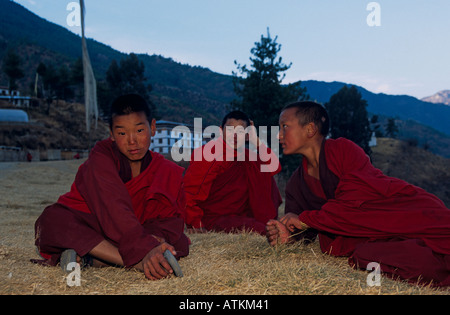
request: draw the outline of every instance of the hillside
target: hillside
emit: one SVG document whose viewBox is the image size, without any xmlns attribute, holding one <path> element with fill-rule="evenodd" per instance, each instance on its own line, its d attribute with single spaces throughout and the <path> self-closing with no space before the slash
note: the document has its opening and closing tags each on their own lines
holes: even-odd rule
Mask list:
<svg viewBox="0 0 450 315">
<path fill-rule="evenodd" d="M 450 106 L 442 104 L 432 104 L 428 102 L 421 101 L 413 97 L 405 95 L 396 95 L 376 94 L 356 85 L 357 90 L 361 93 L 362 98 L 366 100 L 368 104 L 367 110 L 371 115 L 375 114 L 379 116 L 379 122 L 381 126 L 385 125 L 388 118 L 392 117 L 396 118 L 396 124 L 399 129 L 398 138 L 407 141 L 414 139 L 422 147 L 428 147 L 431 152 L 445 157 L 450 158 L 450 115 Z M 332 95 L 336 93 L 344 86 L 349 84 L 341 82 L 331 82 L 311 81 L 302 81 L 302 86 L 306 87 L 308 93 L 312 99 L 322 103 L 326 103 Z"/>
<path fill-rule="evenodd" d="M 448 158 L 450 158 L 450 136 L 449 136 L 430 127 L 419 123 L 413 120 L 407 120 L 395 119 L 396 126 L 398 127 L 399 131 L 396 137 L 398 139 L 409 142 L 416 142 L 418 147 L 423 148 L 427 148 L 427 150 L 435 154 Z M 378 115 L 378 122 L 380 126 L 380 130 L 384 135 L 386 131 L 385 127 L 390 117 L 383 115 Z"/>
<path fill-rule="evenodd" d="M 377 146 L 372 148 L 373 151 L 372 158 L 373 165 L 383 171 L 386 175 L 402 179 L 412 184 L 420 187 L 434 194 L 444 201 L 447 207 L 450 207 L 450 160 L 433 154 L 408 142 L 387 138 L 379 138 L 377 141 Z"/>
<path fill-rule="evenodd" d="M 1 145 L 16 147 L 21 147 L 32 150 L 45 149 L 71 149 L 88 150 L 97 141 L 103 139 L 109 135 L 109 127 L 105 122 L 99 121 L 97 129 L 92 131 L 90 136 L 86 131 L 85 122 L 85 109 L 83 104 L 75 103 L 67 103 L 63 101 L 53 102 L 48 116 L 42 108 L 32 108 L 27 111 L 30 122 L 29 124 L 0 124 L 0 141 Z M 8 107 L 4 103 L 0 102 L 1 107 Z"/>
<path fill-rule="evenodd" d="M 435 104 L 422 101 L 407 95 L 389 95 L 381 93 L 376 94 L 369 91 L 360 86 L 356 86 L 357 90 L 361 93 L 362 98 L 366 100 L 368 104 L 367 110 L 371 113 L 379 115 L 383 115 L 397 118 L 401 120 L 412 120 L 433 128 L 450 136 L 450 106 L 442 104 Z M 302 86 L 306 87 L 311 98 L 322 103 L 327 103 L 331 96 L 340 90 L 344 86 L 349 84 L 341 82 L 332 82 L 328 83 L 319 81 L 310 80 L 308 81 L 302 81 Z"/>
<path fill-rule="evenodd" d="M 147 82 L 153 86 L 151 97 L 158 110 L 159 118 L 192 124 L 194 117 L 203 117 L 204 125 L 217 124 L 226 111 L 226 107 L 235 96 L 232 83 L 232 76 L 215 73 L 209 69 L 177 63 L 170 58 L 156 55 L 141 54 L 137 57 L 145 64 Z M 68 65 L 81 56 L 81 41 L 80 37 L 64 28 L 39 17 L 16 3 L 8 0 L 0 0 L 0 61 L 8 49 L 12 48 L 21 56 L 25 77 L 19 81 L 21 92 L 30 93 L 35 79 L 35 72 L 39 62 Z M 361 87 L 357 87 L 369 104 L 368 109 L 370 113 L 388 117 L 396 117 L 398 125 L 402 127 L 399 136 L 403 139 L 416 138 L 420 146 L 428 145 L 432 152 L 450 158 L 450 106 L 425 102 L 409 96 L 397 96 L 372 93 Z M 127 55 L 89 38 L 88 47 L 95 74 L 99 81 L 104 79 L 106 71 L 113 60 L 119 61 Z M 302 86 L 306 87 L 311 98 L 324 103 L 346 83 L 338 82 L 302 81 Z M 0 85 L 7 85 L 6 76 L 0 71 Z"/>
<path fill-rule="evenodd" d="M 143 61 L 146 69 L 147 82 L 153 86 L 153 98 L 158 108 L 161 119 L 192 123 L 193 118 L 192 113 L 196 113 L 198 118 L 201 114 L 207 123 L 217 123 L 225 112 L 225 107 L 234 97 L 231 76 L 222 75 L 205 68 L 188 66 L 175 62 L 171 59 L 156 55 L 146 55 L 139 54 L 139 59 Z M 21 57 L 26 75 L 19 83 L 22 91 L 30 92 L 35 78 L 35 72 L 39 62 L 58 64 L 68 64 L 81 57 L 81 38 L 77 35 L 64 28 L 39 17 L 18 4 L 8 0 L 0 0 L 0 60 L 2 60 L 8 48 L 14 49 Z M 127 55 L 92 39 L 87 39 L 90 57 L 97 80 L 103 80 L 109 66 L 113 60 L 119 61 Z M 0 85 L 7 86 L 7 77 L 0 71 Z"/>
</svg>

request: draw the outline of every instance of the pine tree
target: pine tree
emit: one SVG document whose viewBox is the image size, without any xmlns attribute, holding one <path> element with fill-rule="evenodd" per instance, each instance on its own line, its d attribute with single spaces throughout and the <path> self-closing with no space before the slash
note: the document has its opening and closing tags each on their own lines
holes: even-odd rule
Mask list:
<svg viewBox="0 0 450 315">
<path fill-rule="evenodd" d="M 144 63 L 140 60 L 136 54 L 132 53 L 130 55 L 122 59 L 118 62 L 115 60 L 112 61 L 106 73 L 106 78 L 105 82 L 100 82 L 99 86 L 100 104 L 103 113 L 107 113 L 111 102 L 118 96 L 131 93 L 135 93 L 141 95 L 148 103 L 154 116 L 156 117 L 156 108 L 150 99 L 149 95 L 152 90 L 152 86 L 150 84 L 146 84 L 145 69 Z"/>
<path fill-rule="evenodd" d="M 252 58 L 250 56 L 251 66 L 241 65 L 234 61 L 241 76 L 233 71 L 234 78 L 233 79 L 234 89 L 239 99 L 232 100 L 231 109 L 238 109 L 247 113 L 254 122 L 256 126 L 267 126 L 270 132 L 270 126 L 278 126 L 278 120 L 281 109 L 287 104 L 297 100 L 306 98 L 305 93 L 306 89 L 300 87 L 300 82 L 282 86 L 282 82 L 285 77 L 285 73 L 292 65 L 283 63 L 282 57 L 277 57 L 282 47 L 277 42 L 277 37 L 271 38 L 268 28 L 266 36 L 262 35 L 260 42 L 256 42 L 254 47 L 251 50 Z"/>
<path fill-rule="evenodd" d="M 234 61 L 241 76 L 233 71 L 234 79 L 233 81 L 235 93 L 239 97 L 231 102 L 231 109 L 236 109 L 241 110 L 249 115 L 258 129 L 262 126 L 267 126 L 267 133 L 266 140 L 269 147 L 272 143 L 272 138 L 277 136 L 271 134 L 271 127 L 279 125 L 279 116 L 282 109 L 285 105 L 297 101 L 309 99 L 309 97 L 306 93 L 306 88 L 301 88 L 301 81 L 283 86 L 282 82 L 285 77 L 285 72 L 290 69 L 292 63 L 288 64 L 283 63 L 282 57 L 277 56 L 281 49 L 281 45 L 277 43 L 278 37 L 272 38 L 268 28 L 267 36 L 261 35 L 260 41 L 255 43 L 255 46 L 251 50 L 252 58 L 250 56 L 251 66 L 241 65 Z M 299 165 L 298 156 L 286 156 L 280 155 L 280 161 L 283 166 L 283 174 L 288 177 Z M 270 148 L 278 152 L 279 146 Z M 275 137 L 274 141 L 278 142 Z"/>
<path fill-rule="evenodd" d="M 396 136 L 399 131 L 399 130 L 395 122 L 395 118 L 389 118 L 385 126 L 386 131 L 385 131 L 387 137 L 396 138 Z"/>
<path fill-rule="evenodd" d="M 21 67 L 22 62 L 19 56 L 11 49 L 9 49 L 3 61 L 3 69 L 4 73 L 8 76 L 9 81 L 9 85 L 10 95 L 12 91 L 17 89 L 17 85 L 16 81 L 21 78 L 24 77 L 24 73 Z"/>
<path fill-rule="evenodd" d="M 330 122 L 330 132 L 332 138 L 336 138 L 343 137 L 353 141 L 361 147 L 369 155 L 372 153 L 369 145 L 372 133 L 366 107 L 368 105 L 366 100 L 362 99 L 361 93 L 357 90 L 355 86 L 345 86 L 330 98 L 329 102 L 325 104 L 325 106 L 329 114 Z"/>
</svg>

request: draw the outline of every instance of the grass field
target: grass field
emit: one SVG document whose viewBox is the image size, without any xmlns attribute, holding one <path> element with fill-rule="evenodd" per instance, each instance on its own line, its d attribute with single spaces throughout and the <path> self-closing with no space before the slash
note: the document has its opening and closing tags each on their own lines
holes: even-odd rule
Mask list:
<svg viewBox="0 0 450 315">
<path fill-rule="evenodd" d="M 449 294 L 447 290 L 422 287 L 388 279 L 383 277 L 380 286 L 369 287 L 367 283 L 368 272 L 352 269 L 348 264 L 346 258 L 337 258 L 322 254 L 317 242 L 308 246 L 298 244 L 273 248 L 268 245 L 264 237 L 252 233 L 230 234 L 218 233 L 196 234 L 188 234 L 192 242 L 189 256 L 179 261 L 184 274 L 182 278 L 171 277 L 158 281 L 148 281 L 141 272 L 117 268 L 87 269 L 81 272 L 80 286 L 69 286 L 66 275 L 57 267 L 46 267 L 30 263 L 30 258 L 38 258 L 34 245 L 34 222 L 46 206 L 56 201 L 59 196 L 68 191 L 81 161 L 69 161 L 26 163 L 0 163 L 0 294 L 12 294 L 16 295 L 73 294 L 91 295 L 100 294 L 140 295 L 144 294 L 167 295 L 306 295 L 318 294 L 323 295 L 347 294 L 358 295 L 378 294 L 389 295 L 393 294 L 410 295 Z"/>
</svg>

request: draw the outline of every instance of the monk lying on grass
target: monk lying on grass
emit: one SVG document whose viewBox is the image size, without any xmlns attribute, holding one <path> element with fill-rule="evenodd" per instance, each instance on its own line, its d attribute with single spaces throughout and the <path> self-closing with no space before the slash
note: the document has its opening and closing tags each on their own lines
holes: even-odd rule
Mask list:
<svg viewBox="0 0 450 315">
<path fill-rule="evenodd" d="M 286 187 L 286 215 L 279 220 L 271 220 L 267 226 L 267 236 L 270 244 L 287 243 L 297 239 L 313 240 L 318 233 L 322 251 L 334 256 L 348 256 L 350 265 L 364 269 L 372 262 L 379 263 L 382 272 L 393 277 L 415 282 L 444 286 L 450 285 L 450 212 L 441 200 L 420 188 L 398 179 L 386 176 L 372 165 L 369 158 L 359 146 L 344 138 L 326 139 L 329 127 L 328 114 L 322 106 L 313 102 L 298 102 L 285 107 L 281 113 L 279 121 L 281 130 L 279 136 L 284 154 L 301 154 L 303 159 L 301 164 L 291 177 Z"/>
<path fill-rule="evenodd" d="M 70 192 L 60 197 L 56 203 L 46 208 L 35 224 L 36 245 L 46 264 L 57 265 L 61 259 L 62 268 L 74 260 L 96 266 L 107 265 L 123 266 L 140 270 L 150 279 L 161 279 L 174 272 L 162 254 L 168 249 L 178 258 L 189 255 L 189 240 L 184 233 L 185 196 L 182 183 L 182 168 L 167 160 L 163 156 L 149 150 L 151 138 L 155 133 L 155 122 L 145 100 L 137 95 L 126 95 L 118 98 L 112 104 L 110 122 L 111 137 L 96 144 L 86 162 L 80 166 Z"/>
</svg>

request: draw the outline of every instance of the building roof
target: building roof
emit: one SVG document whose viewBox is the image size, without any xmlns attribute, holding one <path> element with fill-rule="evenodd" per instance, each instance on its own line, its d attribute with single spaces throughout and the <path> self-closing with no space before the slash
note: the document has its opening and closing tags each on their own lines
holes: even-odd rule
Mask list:
<svg viewBox="0 0 450 315">
<path fill-rule="evenodd" d="M 25 111 L 16 109 L 0 109 L 0 122 L 29 122 L 28 114 Z"/>
</svg>

